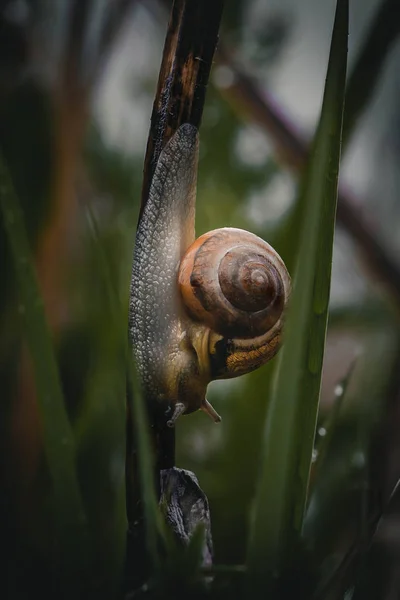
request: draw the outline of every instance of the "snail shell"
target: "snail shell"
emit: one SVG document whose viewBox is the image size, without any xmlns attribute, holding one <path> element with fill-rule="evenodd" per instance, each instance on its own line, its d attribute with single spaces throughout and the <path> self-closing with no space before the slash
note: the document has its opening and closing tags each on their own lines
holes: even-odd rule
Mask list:
<svg viewBox="0 0 400 600">
<path fill-rule="evenodd" d="M 268 243 L 252 233 L 237 228 L 223 228 L 208 232 L 197 239 L 187 251 L 180 264 L 178 276 L 179 288 L 186 310 L 192 319 L 210 328 L 211 332 L 209 347 L 212 379 L 233 377 L 252 371 L 272 358 L 278 350 L 281 337 L 284 309 L 290 293 L 290 278 L 282 259 Z"/>
</svg>

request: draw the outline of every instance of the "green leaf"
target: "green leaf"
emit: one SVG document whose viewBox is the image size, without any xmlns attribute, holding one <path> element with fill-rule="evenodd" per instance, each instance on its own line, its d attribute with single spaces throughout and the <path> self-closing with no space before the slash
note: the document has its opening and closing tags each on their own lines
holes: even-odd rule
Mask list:
<svg viewBox="0 0 400 600">
<path fill-rule="evenodd" d="M 351 565 L 346 565 L 345 554 L 360 555 L 368 544 L 366 536 L 370 535 L 377 517 L 377 509 L 382 510 L 379 491 L 381 483 L 379 466 L 374 468 L 373 463 L 380 464 L 376 454 L 376 436 L 384 415 L 386 399 L 390 396 L 390 375 L 396 370 L 398 345 L 397 331 L 388 326 L 381 331 L 374 330 L 365 336 L 362 344 L 366 351 L 358 357 L 343 399 L 342 409 L 328 445 L 321 456 L 323 463 L 317 471 L 310 495 L 302 532 L 304 543 L 312 555 L 316 578 L 316 597 L 325 599 L 328 588 L 332 592 L 332 584 L 341 580 Z M 338 561 L 332 561 L 332 555 L 338 557 Z M 336 404 L 331 413 L 337 410 Z"/>
<path fill-rule="evenodd" d="M 248 549 L 249 584 L 252 592 L 260 594 L 274 587 L 273 579 L 281 575 L 300 536 L 305 509 L 317 416 L 329 301 L 333 239 L 335 220 L 346 70 L 348 25 L 348 1 L 338 0 L 321 115 L 310 158 L 303 182 L 300 200 L 303 206 L 300 233 L 300 244 L 292 294 L 287 320 L 285 343 L 278 359 L 276 378 L 265 426 L 264 443 L 258 487 L 253 509 Z"/>
<path fill-rule="evenodd" d="M 132 356 L 127 356 L 128 388 L 127 400 L 132 416 L 135 439 L 137 443 L 139 481 L 145 522 L 146 542 L 148 554 L 154 568 L 160 568 L 160 557 L 158 544 L 159 536 L 165 541 L 167 537 L 164 532 L 165 525 L 158 505 L 154 482 L 154 472 L 148 421 L 144 402 L 135 365 Z"/>
<path fill-rule="evenodd" d="M 332 407 L 326 420 L 322 425 L 323 435 L 320 435 L 319 441 L 316 444 L 316 449 L 317 455 L 312 475 L 314 479 L 318 477 L 318 472 L 324 469 L 327 454 L 330 448 L 331 442 L 337 426 L 342 406 L 345 400 L 347 389 L 353 373 L 356 362 L 355 358 L 350 365 L 346 374 L 338 384 L 335 389 L 335 398 Z"/>
<path fill-rule="evenodd" d="M 127 401 L 129 410 L 128 415 L 128 426 L 134 428 L 133 435 L 136 441 L 138 470 L 139 482 L 145 522 L 146 540 L 148 554 L 153 566 L 157 568 L 160 564 L 159 540 L 161 540 L 167 548 L 171 546 L 171 538 L 168 534 L 158 503 L 154 482 L 154 473 L 153 456 L 150 439 L 149 425 L 144 401 L 132 354 L 126 343 L 125 348 L 125 358 L 127 378 Z M 114 329 L 118 332 L 122 338 L 126 325 L 119 317 L 120 311 L 120 305 L 115 289 L 110 268 L 100 237 L 97 218 L 89 203 L 87 209 L 87 214 L 92 230 L 91 238 L 103 277 L 104 292 L 107 297 Z"/>
<path fill-rule="evenodd" d="M 14 266 L 18 290 L 18 311 L 24 321 L 26 341 L 32 358 L 37 391 L 37 397 L 43 426 L 44 448 L 52 480 L 55 503 L 55 515 L 63 556 L 75 561 L 80 568 L 88 562 L 86 518 L 76 474 L 74 438 L 65 407 L 56 358 L 50 332 L 48 327 L 33 260 L 25 226 L 23 213 L 4 159 L 0 155 L 0 206 Z"/>
</svg>

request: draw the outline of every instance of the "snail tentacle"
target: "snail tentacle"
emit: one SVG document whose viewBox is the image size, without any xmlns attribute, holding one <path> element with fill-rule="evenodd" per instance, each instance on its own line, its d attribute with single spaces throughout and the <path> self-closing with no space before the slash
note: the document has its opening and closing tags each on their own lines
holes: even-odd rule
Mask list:
<svg viewBox="0 0 400 600">
<path fill-rule="evenodd" d="M 202 411 L 206 413 L 215 423 L 218 423 L 222 421 L 221 417 L 213 407 L 206 397 L 200 407 Z"/>
</svg>

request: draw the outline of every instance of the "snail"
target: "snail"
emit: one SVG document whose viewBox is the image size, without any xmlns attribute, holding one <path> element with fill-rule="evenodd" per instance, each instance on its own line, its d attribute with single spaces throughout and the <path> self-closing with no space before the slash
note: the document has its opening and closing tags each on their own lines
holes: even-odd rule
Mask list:
<svg viewBox="0 0 400 600">
<path fill-rule="evenodd" d="M 208 232 L 195 240 L 195 210 L 198 152 L 198 129 L 189 124 L 182 124 L 164 147 L 156 165 L 147 201 L 137 229 L 132 271 L 129 308 L 129 325 L 130 339 L 143 390 L 147 399 L 162 407 L 169 426 L 173 426 L 180 415 L 202 409 L 216 422 L 222 420 L 206 398 L 207 385 L 211 380 L 235 377 L 254 370 L 272 358 L 280 347 L 284 312 L 290 293 L 290 278 L 282 259 L 270 245 L 256 235 L 240 229 L 224 228 Z"/>
</svg>

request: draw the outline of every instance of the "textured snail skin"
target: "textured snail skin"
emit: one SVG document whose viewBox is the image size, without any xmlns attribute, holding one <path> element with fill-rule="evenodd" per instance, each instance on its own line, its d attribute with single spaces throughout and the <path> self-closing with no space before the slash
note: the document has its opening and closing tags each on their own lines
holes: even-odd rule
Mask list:
<svg viewBox="0 0 400 600">
<path fill-rule="evenodd" d="M 155 402 L 165 414 L 173 407 L 172 425 L 178 416 L 201 408 L 217 422 L 220 418 L 206 399 L 207 384 L 213 379 L 234 377 L 253 370 L 274 356 L 280 345 L 283 312 L 290 293 L 290 279 L 283 262 L 273 248 L 257 236 L 239 229 L 225 228 L 209 232 L 195 241 L 195 214 L 198 144 L 197 128 L 185 123 L 180 127 L 162 151 L 156 166 L 147 202 L 137 230 L 130 291 L 129 322 L 130 339 L 146 399 Z"/>
<path fill-rule="evenodd" d="M 156 166 L 147 202 L 137 230 L 130 291 L 129 324 L 131 342 L 144 393 L 149 401 L 160 401 L 164 408 L 177 403 L 199 407 L 205 396 L 206 383 L 200 375 L 200 367 L 192 344 L 188 338 L 185 323 L 186 319 L 179 299 L 176 279 L 178 266 L 185 251 L 194 240 L 195 201 L 198 151 L 198 140 L 197 129 L 190 125 L 186 124 L 181 126 L 162 151 Z"/>
</svg>

